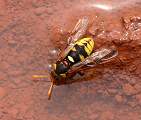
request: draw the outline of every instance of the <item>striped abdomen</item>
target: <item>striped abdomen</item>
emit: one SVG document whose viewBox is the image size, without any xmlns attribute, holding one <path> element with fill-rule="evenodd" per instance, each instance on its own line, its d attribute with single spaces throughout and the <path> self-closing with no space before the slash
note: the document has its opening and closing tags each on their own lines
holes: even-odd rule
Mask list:
<svg viewBox="0 0 141 120">
<path fill-rule="evenodd" d="M 81 39 L 75 43 L 74 47 L 71 49 L 70 50 L 68 54 L 65 59 L 67 59 L 68 63 L 69 61 L 70 66 L 71 66 L 77 63 L 82 61 L 92 53 L 94 46 L 94 40 L 91 38 L 84 38 L 82 39 Z"/>
<path fill-rule="evenodd" d="M 54 66 L 55 72 L 57 75 L 65 77 L 67 72 L 70 68 L 73 65 L 77 63 L 82 61 L 92 53 L 94 46 L 94 42 L 92 38 L 84 38 L 82 39 L 81 39 L 75 43 L 75 44 L 70 50 L 66 56 L 62 61 L 57 61 L 56 65 L 55 63 Z"/>
</svg>

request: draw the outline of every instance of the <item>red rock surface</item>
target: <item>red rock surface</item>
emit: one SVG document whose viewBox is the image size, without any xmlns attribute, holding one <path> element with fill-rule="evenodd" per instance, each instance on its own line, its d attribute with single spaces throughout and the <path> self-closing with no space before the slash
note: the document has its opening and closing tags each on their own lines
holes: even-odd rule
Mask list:
<svg viewBox="0 0 141 120">
<path fill-rule="evenodd" d="M 141 27 L 140 20 L 136 21 L 134 17 L 141 17 L 141 4 L 140 0 L 110 0 L 112 1 L 104 0 L 100 1 L 76 0 L 61 0 L 63 1 L 55 0 L 0 0 L 0 119 L 3 120 L 79 120 L 141 120 Z M 114 43 L 118 49 L 120 61 L 119 60 L 115 60 L 110 63 L 85 71 L 85 75 L 77 78 L 85 81 L 69 85 L 56 86 L 53 92 L 52 98 L 49 102 L 47 98 L 47 93 L 50 83 L 46 82 L 33 82 L 31 76 L 34 74 L 48 74 L 49 65 L 57 59 L 57 54 L 54 53 L 53 50 L 63 49 L 67 42 L 66 37 L 67 32 L 71 30 L 79 18 L 87 15 L 92 23 L 89 31 L 94 34 L 97 28 L 106 31 L 101 33 L 95 38 L 96 44 L 99 48 L 103 45 L 109 45 Z"/>
</svg>

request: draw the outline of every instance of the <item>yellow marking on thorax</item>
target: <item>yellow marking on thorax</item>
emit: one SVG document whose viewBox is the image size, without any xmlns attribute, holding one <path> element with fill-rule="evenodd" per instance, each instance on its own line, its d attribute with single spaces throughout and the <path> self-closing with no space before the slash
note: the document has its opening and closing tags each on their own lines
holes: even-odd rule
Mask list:
<svg viewBox="0 0 141 120">
<path fill-rule="evenodd" d="M 75 46 L 74 48 L 73 46 L 72 51 L 76 51 Z"/>
<path fill-rule="evenodd" d="M 65 72 L 64 74 L 61 74 L 59 75 L 65 78 L 66 76 Z"/>
<path fill-rule="evenodd" d="M 79 56 L 82 62 L 84 59 L 85 59 L 83 55 L 79 54 Z"/>
<path fill-rule="evenodd" d="M 74 59 L 70 56 L 68 56 L 68 59 L 72 62 L 74 62 Z"/>
<path fill-rule="evenodd" d="M 53 64 L 53 67 L 56 71 L 56 64 Z"/>
</svg>

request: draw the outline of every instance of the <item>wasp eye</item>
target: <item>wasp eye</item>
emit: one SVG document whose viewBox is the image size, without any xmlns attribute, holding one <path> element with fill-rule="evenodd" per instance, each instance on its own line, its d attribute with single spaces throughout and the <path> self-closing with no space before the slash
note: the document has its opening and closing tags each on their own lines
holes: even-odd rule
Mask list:
<svg viewBox="0 0 141 120">
<path fill-rule="evenodd" d="M 56 70 L 56 64 L 54 64 L 52 65 L 54 70 Z"/>
</svg>

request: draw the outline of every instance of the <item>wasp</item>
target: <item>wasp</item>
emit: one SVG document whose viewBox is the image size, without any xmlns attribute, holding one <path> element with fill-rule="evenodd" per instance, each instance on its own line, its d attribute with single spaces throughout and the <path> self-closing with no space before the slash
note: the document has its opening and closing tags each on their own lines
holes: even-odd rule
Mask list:
<svg viewBox="0 0 141 120">
<path fill-rule="evenodd" d="M 51 85 L 48 92 L 48 97 L 50 100 L 53 89 L 53 86 L 56 85 L 66 84 L 70 82 L 72 81 L 67 79 L 70 78 L 77 73 L 83 69 L 91 67 L 94 67 L 99 64 L 102 64 L 109 61 L 114 58 L 118 55 L 118 52 L 116 48 L 114 47 L 102 48 L 95 50 L 95 44 L 94 35 L 90 34 L 87 34 L 87 32 L 89 21 L 87 17 L 82 17 L 84 18 L 80 19 L 79 20 L 71 32 L 70 38 L 69 36 L 68 39 L 68 44 L 64 51 L 61 52 L 60 55 L 59 59 L 52 65 L 52 69 L 50 74 L 51 84 Z M 39 77 L 43 77 L 45 76 L 41 76 Z M 38 77 L 40 76 L 35 76 Z"/>
</svg>

